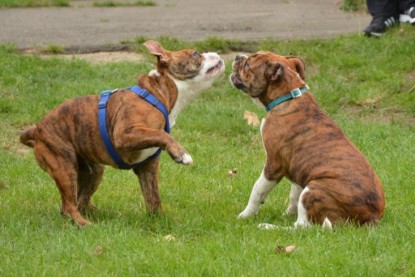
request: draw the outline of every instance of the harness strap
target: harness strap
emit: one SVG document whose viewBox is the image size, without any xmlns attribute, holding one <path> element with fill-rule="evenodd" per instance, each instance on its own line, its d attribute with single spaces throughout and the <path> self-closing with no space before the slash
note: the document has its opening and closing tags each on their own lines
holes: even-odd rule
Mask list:
<svg viewBox="0 0 415 277">
<path fill-rule="evenodd" d="M 101 99 L 98 105 L 98 120 L 101 136 L 108 153 L 120 169 L 128 169 L 135 168 L 140 166 L 144 163 L 159 156 L 163 148 L 159 148 L 154 154 L 143 161 L 132 165 L 126 164 L 119 156 L 112 144 L 109 136 L 107 128 L 106 115 L 106 109 L 108 100 L 112 93 L 119 91 L 118 89 L 114 90 L 106 90 L 101 93 Z M 138 86 L 135 86 L 128 88 L 149 103 L 158 109 L 163 113 L 166 122 L 164 130 L 168 133 L 170 133 L 170 127 L 167 109 L 157 98 L 146 90 Z"/>
<path fill-rule="evenodd" d="M 164 130 L 168 133 L 170 133 L 170 127 L 168 115 L 168 112 L 166 108 L 156 97 L 146 90 L 138 86 L 134 86 L 129 88 L 132 91 L 145 100 L 149 103 L 151 104 L 162 112 L 165 118 L 165 122 L 166 122 Z"/>
</svg>

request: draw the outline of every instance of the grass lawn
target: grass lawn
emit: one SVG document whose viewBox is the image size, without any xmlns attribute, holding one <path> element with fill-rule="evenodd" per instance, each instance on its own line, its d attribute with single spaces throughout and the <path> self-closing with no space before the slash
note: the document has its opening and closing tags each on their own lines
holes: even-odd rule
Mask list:
<svg viewBox="0 0 415 277">
<path fill-rule="evenodd" d="M 285 227 L 294 225 L 295 217 L 281 217 L 288 203 L 289 182 L 284 181 L 273 191 L 257 216 L 247 220 L 237 220 L 236 216 L 246 205 L 252 185 L 261 172 L 265 157 L 258 128 L 247 125 L 243 117 L 244 111 L 254 111 L 260 118 L 266 113 L 228 83 L 231 62 L 227 62 L 226 74 L 180 115 L 172 134 L 193 156 L 195 163 L 188 167 L 175 164 L 166 153 L 162 153 L 160 184 L 165 213 L 155 216 L 146 214 L 138 182 L 132 172 L 107 168 L 103 182 L 93 198 L 98 210 L 85 216 L 95 224 L 80 230 L 67 218 L 60 215 L 60 196 L 52 180 L 36 164 L 31 149 L 18 144 L 18 132 L 24 127 L 35 123 L 52 108 L 66 99 L 88 94 L 98 94 L 102 90 L 134 85 L 137 73 L 146 73 L 153 68 L 153 62 L 91 65 L 79 60 L 67 61 L 20 55 L 11 45 L 0 46 L 0 169 L 0 276 L 335 276 L 415 276 L 414 192 L 415 136 L 415 29 L 409 25 L 394 29 L 381 39 L 369 39 L 357 34 L 328 40 L 294 41 L 267 40 L 256 43 L 255 48 L 301 56 L 306 62 L 306 81 L 323 109 L 333 118 L 370 161 L 382 181 L 388 203 L 383 218 L 378 227 L 337 226 L 333 232 L 327 232 L 317 226 L 303 230 L 259 230 L 256 225 L 265 222 Z M 198 48 L 220 49 L 228 41 L 209 40 L 197 43 Z M 275 247 L 293 245 L 298 247 L 291 255 L 276 254 Z M 165 40 L 166 48 L 187 47 L 190 43 Z M 228 170 L 237 169 L 236 177 L 229 177 Z"/>
</svg>

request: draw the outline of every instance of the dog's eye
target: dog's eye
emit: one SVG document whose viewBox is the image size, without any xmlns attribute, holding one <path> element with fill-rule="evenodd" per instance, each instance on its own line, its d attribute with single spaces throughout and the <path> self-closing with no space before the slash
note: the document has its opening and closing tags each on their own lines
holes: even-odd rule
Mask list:
<svg viewBox="0 0 415 277">
<path fill-rule="evenodd" d="M 200 55 L 196 50 L 192 55 L 193 58 L 197 60 L 200 58 Z"/>
<path fill-rule="evenodd" d="M 248 62 L 246 62 L 244 66 L 244 70 L 249 70 L 250 68 L 250 66 Z"/>
</svg>

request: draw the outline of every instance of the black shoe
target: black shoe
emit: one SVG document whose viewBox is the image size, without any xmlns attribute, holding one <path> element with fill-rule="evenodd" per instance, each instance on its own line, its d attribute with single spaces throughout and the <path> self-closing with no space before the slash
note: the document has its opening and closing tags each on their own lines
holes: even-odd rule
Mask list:
<svg viewBox="0 0 415 277">
<path fill-rule="evenodd" d="M 410 22 L 408 23 L 415 24 L 415 7 L 412 7 L 406 11 L 405 12 L 405 13 L 400 15 L 400 19 L 399 17 L 400 22 L 405 23 Z"/>
<path fill-rule="evenodd" d="M 366 36 L 372 36 L 379 37 L 383 35 L 386 31 L 388 29 L 392 27 L 397 23 L 394 17 L 391 17 L 385 20 L 381 18 L 374 18 L 368 26 L 363 31 Z"/>
</svg>

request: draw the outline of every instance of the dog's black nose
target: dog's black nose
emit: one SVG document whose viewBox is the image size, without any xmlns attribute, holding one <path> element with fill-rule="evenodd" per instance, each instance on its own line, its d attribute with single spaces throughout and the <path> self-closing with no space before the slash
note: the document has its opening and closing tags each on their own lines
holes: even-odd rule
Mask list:
<svg viewBox="0 0 415 277">
<path fill-rule="evenodd" d="M 238 61 L 242 59 L 243 58 L 245 57 L 242 55 L 238 55 L 240 54 L 236 55 L 235 60 L 236 61 Z"/>
</svg>

